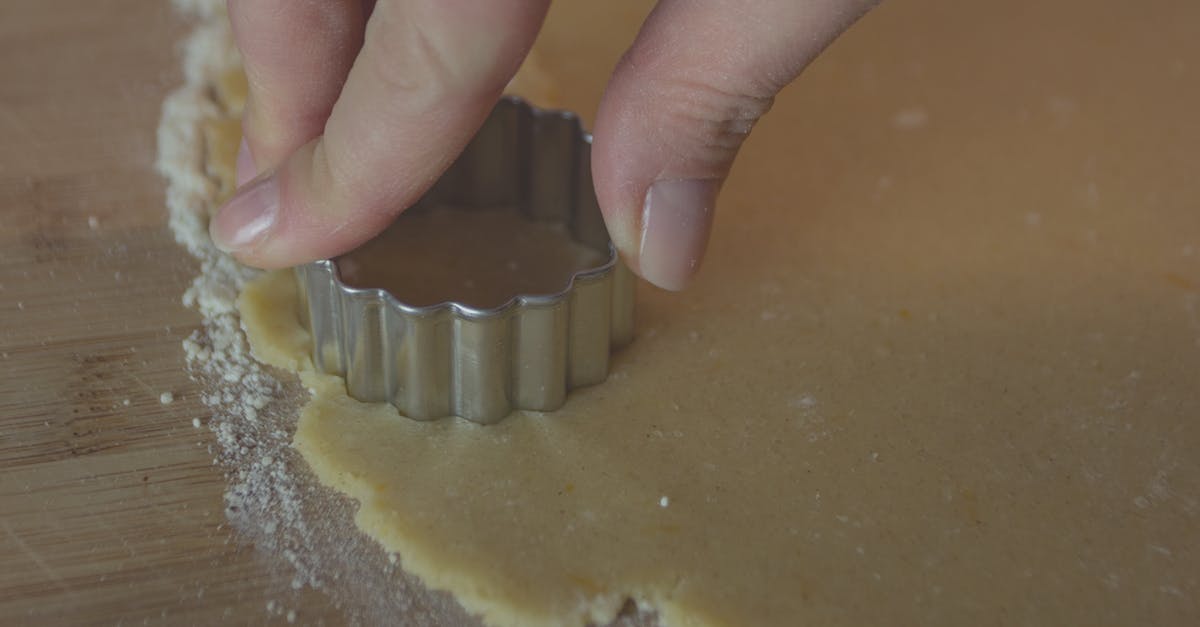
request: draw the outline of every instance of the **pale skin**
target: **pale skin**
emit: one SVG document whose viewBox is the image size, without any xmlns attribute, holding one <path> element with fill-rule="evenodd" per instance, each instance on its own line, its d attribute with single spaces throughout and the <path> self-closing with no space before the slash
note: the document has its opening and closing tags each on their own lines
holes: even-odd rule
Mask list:
<svg viewBox="0 0 1200 627">
<path fill-rule="evenodd" d="M 374 236 L 432 185 L 480 126 L 533 43 L 550 0 L 227 0 L 235 37 L 242 53 L 250 86 L 244 121 L 245 138 L 238 160 L 239 191 L 215 216 L 209 228 L 217 245 L 247 264 L 265 268 L 285 267 L 346 252 Z M 611 77 L 595 118 L 592 167 L 597 196 L 614 242 L 631 268 L 649 282 L 670 290 L 683 289 L 696 273 L 706 245 L 718 194 L 740 146 L 779 90 L 795 79 L 809 62 L 878 0 L 660 0 Z"/>
</svg>

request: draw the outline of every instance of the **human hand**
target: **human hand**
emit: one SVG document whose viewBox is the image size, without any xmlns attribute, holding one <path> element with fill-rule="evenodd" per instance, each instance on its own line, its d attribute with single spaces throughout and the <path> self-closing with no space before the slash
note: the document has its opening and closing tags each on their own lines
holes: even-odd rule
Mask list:
<svg viewBox="0 0 1200 627">
<path fill-rule="evenodd" d="M 550 0 L 228 0 L 229 12 L 249 83 L 236 195 L 216 214 L 209 228 L 216 244 L 247 264 L 266 268 L 283 267 L 344 253 L 376 235 L 435 182 L 479 128 L 532 45 Z M 718 192 L 745 137 L 782 89 L 830 42 L 879 0 L 660 0 L 611 77 L 595 119 L 592 165 L 596 193 L 613 241 L 630 267 L 648 281 L 667 289 L 683 289 L 696 270 L 706 247 Z"/>
</svg>

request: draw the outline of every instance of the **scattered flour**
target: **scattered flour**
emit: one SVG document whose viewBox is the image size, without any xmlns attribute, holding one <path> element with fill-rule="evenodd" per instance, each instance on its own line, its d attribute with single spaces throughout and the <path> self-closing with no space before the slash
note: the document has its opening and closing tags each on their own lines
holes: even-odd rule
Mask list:
<svg viewBox="0 0 1200 627">
<path fill-rule="evenodd" d="M 241 330 L 235 302 L 238 291 L 255 273 L 218 251 L 207 236 L 207 222 L 217 185 L 206 176 L 202 124 L 221 115 L 218 105 L 211 99 L 207 85 L 215 73 L 236 64 L 227 27 L 214 2 L 192 1 L 175 4 L 191 13 L 207 17 L 184 44 L 186 84 L 166 98 L 158 134 L 160 173 L 168 180 L 167 197 L 170 227 L 176 239 L 199 262 L 200 272 L 183 296 L 184 305 L 200 310 L 203 325 L 183 342 L 190 374 L 205 387 L 200 399 L 213 412 L 208 424 L 215 434 L 218 447 L 216 462 L 226 470 L 230 482 L 225 496 L 227 516 L 237 529 L 266 551 L 284 556 L 293 568 L 292 586 L 320 585 L 320 568 L 306 560 L 304 546 L 314 540 L 301 514 L 296 480 L 283 468 L 265 468 L 259 461 L 265 455 L 283 456 L 291 439 L 280 411 L 271 414 L 276 420 L 245 420 L 248 410 L 259 412 L 283 397 L 284 387 L 252 358 Z M 260 538 L 254 531 L 269 520 L 280 533 Z M 159 398 L 165 405 L 174 399 L 169 392 Z"/>
</svg>

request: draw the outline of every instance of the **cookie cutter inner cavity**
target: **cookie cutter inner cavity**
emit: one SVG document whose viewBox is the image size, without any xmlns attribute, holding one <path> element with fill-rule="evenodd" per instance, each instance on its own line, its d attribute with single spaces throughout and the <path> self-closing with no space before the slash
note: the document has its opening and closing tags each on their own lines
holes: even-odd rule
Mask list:
<svg viewBox="0 0 1200 627">
<path fill-rule="evenodd" d="M 391 227 L 405 228 L 405 215 L 419 216 L 448 208 L 478 212 L 515 211 L 532 223 L 558 224 L 571 239 L 594 252 L 593 263 L 566 275 L 566 280 L 549 291 L 517 294 L 501 304 L 480 307 L 454 301 L 413 305 L 378 287 L 354 287 L 345 282 L 345 265 L 356 262 L 355 253 L 300 266 L 295 270 L 302 297 L 299 315 L 311 331 L 314 365 L 321 371 L 344 377 L 349 395 L 366 402 L 391 402 L 404 415 L 421 421 L 455 415 L 483 424 L 501 420 L 515 409 L 551 411 L 562 406 L 569 390 L 602 382 L 607 375 L 611 350 L 632 340 L 635 280 L 614 249 L 595 198 L 590 172 L 590 138 L 574 113 L 537 109 L 514 97 L 500 101 L 471 143 L 437 183 Z M 390 230 L 365 247 L 386 245 Z"/>
</svg>

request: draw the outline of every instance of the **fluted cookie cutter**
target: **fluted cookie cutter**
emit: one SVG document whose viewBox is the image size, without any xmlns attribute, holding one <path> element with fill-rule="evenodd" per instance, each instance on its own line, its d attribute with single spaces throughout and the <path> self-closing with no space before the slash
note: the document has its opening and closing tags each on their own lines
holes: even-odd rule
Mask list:
<svg viewBox="0 0 1200 627">
<path fill-rule="evenodd" d="M 550 411 L 561 407 L 569 390 L 602 382 L 607 376 L 611 349 L 628 343 L 633 336 L 634 277 L 620 260 L 608 234 L 593 189 L 590 164 L 591 139 L 574 113 L 538 109 L 519 99 L 508 97 L 501 100 L 463 153 L 426 195 L 407 211 L 425 211 L 441 205 L 492 210 L 497 207 L 515 207 L 529 220 L 564 223 L 573 239 L 605 255 L 604 263 L 575 272 L 566 286 L 550 294 L 519 294 L 498 307 L 478 308 L 455 302 L 411 307 L 384 290 L 350 287 L 340 277 L 337 259 L 322 260 L 295 268 L 302 297 L 300 314 L 311 332 L 314 364 L 320 371 L 343 376 L 350 396 L 368 402 L 389 401 L 408 417 L 425 421 L 453 414 L 478 423 L 496 423 L 516 409 Z"/>
</svg>

